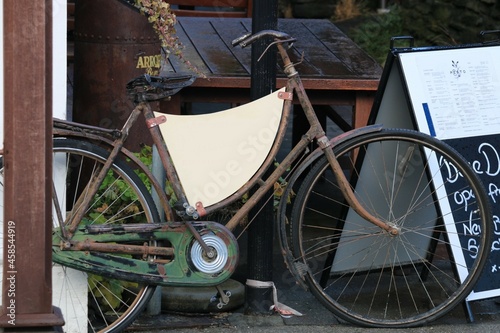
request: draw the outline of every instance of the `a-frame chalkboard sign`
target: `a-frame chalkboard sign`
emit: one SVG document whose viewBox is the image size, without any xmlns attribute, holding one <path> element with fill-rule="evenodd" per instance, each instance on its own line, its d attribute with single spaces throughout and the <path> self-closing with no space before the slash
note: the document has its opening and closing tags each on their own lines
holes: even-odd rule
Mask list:
<svg viewBox="0 0 500 333">
<path fill-rule="evenodd" d="M 393 39 L 369 122 L 371 124 L 380 123 L 387 127 L 415 129 L 436 137 L 446 142 L 458 151 L 468 160 L 483 182 L 492 204 L 494 216 L 494 233 L 489 260 L 474 290 L 466 300 L 469 319 L 474 320 L 467 302 L 500 296 L 500 60 L 500 41 L 448 47 L 436 47 L 414 48 L 412 37 L 401 37 Z M 397 39 L 407 39 L 410 47 L 396 48 L 392 46 Z"/>
</svg>

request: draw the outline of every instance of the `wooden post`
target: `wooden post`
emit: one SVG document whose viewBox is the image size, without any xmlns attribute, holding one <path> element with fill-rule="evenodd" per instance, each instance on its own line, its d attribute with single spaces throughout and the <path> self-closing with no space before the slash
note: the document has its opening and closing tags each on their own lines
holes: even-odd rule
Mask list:
<svg viewBox="0 0 500 333">
<path fill-rule="evenodd" d="M 52 306 L 51 272 L 52 186 L 52 169 L 51 164 L 52 134 L 52 0 L 37 1 L 27 0 L 4 0 L 4 125 L 5 129 L 4 148 L 4 230 L 2 298 L 2 307 L 0 311 L 0 326 L 13 328 L 61 326 L 65 323 L 59 311 L 55 311 Z"/>
<path fill-rule="evenodd" d="M 254 215 L 259 214 L 250 226 L 248 232 L 248 279 L 266 282 L 273 282 L 273 238 L 274 224 L 273 199 L 264 205 L 265 199 L 272 195 L 271 191 L 256 207 L 252 213 Z M 268 45 L 271 40 L 260 40 L 252 45 L 251 98 L 254 100 L 264 96 L 276 89 L 276 48 L 270 48 L 260 61 L 257 61 Z M 252 29 L 253 33 L 267 29 L 277 30 L 277 22 L 278 4 L 277 0 L 255 0 L 253 7 Z M 273 303 L 273 287 L 258 288 L 246 285 L 246 314 L 263 314 L 270 313 L 270 307 Z M 262 207 L 261 212 L 256 211 Z"/>
</svg>

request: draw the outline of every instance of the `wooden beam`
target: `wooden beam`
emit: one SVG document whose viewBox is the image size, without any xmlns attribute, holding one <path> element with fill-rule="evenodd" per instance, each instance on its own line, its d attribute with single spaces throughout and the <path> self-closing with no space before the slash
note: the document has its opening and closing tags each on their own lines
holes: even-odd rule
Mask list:
<svg viewBox="0 0 500 333">
<path fill-rule="evenodd" d="M 25 327 L 55 327 L 65 324 L 60 313 L 52 308 L 51 270 L 52 266 L 51 257 L 52 203 L 51 199 L 52 179 L 51 151 L 52 147 L 52 0 L 39 1 L 23 0 L 4 0 L 4 125 L 5 129 L 4 148 L 4 236 L 2 296 L 2 307 L 0 313 L 0 326 L 20 328 Z"/>
</svg>

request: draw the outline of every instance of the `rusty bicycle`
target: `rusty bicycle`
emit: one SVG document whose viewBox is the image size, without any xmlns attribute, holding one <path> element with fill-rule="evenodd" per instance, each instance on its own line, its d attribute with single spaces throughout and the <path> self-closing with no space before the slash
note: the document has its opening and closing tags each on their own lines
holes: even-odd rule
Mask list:
<svg viewBox="0 0 500 333">
<path fill-rule="evenodd" d="M 284 176 L 286 181 L 277 210 L 277 229 L 284 260 L 299 284 L 307 288 L 340 319 L 362 326 L 379 327 L 407 327 L 425 324 L 449 312 L 471 292 L 487 259 L 492 216 L 487 195 L 474 172 L 463 158 L 445 143 L 417 131 L 402 129 L 389 129 L 376 125 L 355 129 L 332 138 L 327 137 L 304 90 L 298 72 L 286 52 L 295 40 L 286 33 L 268 30 L 242 36 L 232 43 L 244 47 L 261 38 L 270 38 L 277 48 L 287 80 L 286 86 L 256 101 L 229 110 L 195 116 L 162 114 L 151 109 L 150 102 L 169 96 L 190 83 L 191 77 L 140 77 L 127 84 L 127 92 L 136 105 L 122 129 L 112 130 L 54 119 L 53 163 L 54 175 L 52 255 L 54 263 L 61 266 L 68 308 L 84 307 L 83 326 L 94 332 L 118 332 L 131 324 L 144 308 L 157 285 L 176 286 L 218 286 L 232 275 L 238 264 L 238 242 L 234 230 L 243 223 L 249 211 Z M 144 115 L 166 175 L 167 182 L 157 179 L 142 160 L 123 146 L 140 113 Z M 287 128 L 294 98 L 299 101 L 310 125 L 308 131 L 266 178 L 265 173 L 274 162 Z M 212 221 L 213 213 L 241 200 L 253 188 L 252 194 L 227 222 Z M 454 218 L 454 193 L 469 192 L 467 207 L 470 217 L 466 220 Z M 475 246 L 461 242 L 460 237 L 471 223 L 482 232 L 468 236 Z M 309 152 L 310 142 L 316 142 L 317 148 Z M 73 286 L 87 285 L 78 291 Z M 218 288 L 220 298 L 225 292 Z M 78 320 L 66 315 L 66 320 Z"/>
</svg>

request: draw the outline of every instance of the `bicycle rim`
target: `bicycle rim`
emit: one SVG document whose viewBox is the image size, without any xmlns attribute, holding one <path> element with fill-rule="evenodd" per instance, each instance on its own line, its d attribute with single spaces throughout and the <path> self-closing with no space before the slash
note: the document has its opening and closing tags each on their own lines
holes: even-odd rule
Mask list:
<svg viewBox="0 0 500 333">
<path fill-rule="evenodd" d="M 451 310 L 470 293 L 486 261 L 490 246 L 489 242 L 491 214 L 488 199 L 480 182 L 465 160 L 446 145 L 419 132 L 400 130 L 385 130 L 359 137 L 335 147 L 334 151 L 344 170 L 358 199 L 370 213 L 395 227 L 399 232 L 397 236 L 393 236 L 364 220 L 348 207 L 339 190 L 328 163 L 324 157 L 312 168 L 299 189 L 292 212 L 291 235 L 294 255 L 304 268 L 306 280 L 312 292 L 323 304 L 340 318 L 361 326 L 382 327 L 409 327 L 423 325 L 438 318 Z M 456 207 L 449 203 L 454 200 L 453 195 L 463 191 L 473 195 L 467 203 L 467 219 L 451 217 L 465 206 Z M 482 233 L 474 235 L 463 235 L 470 223 Z M 476 245 L 472 247 L 458 237 L 465 237 Z M 460 182 L 449 181 L 459 178 Z"/>
<path fill-rule="evenodd" d="M 154 290 L 153 286 L 141 285 L 77 271 L 71 268 L 54 265 L 53 272 L 53 283 L 54 305 L 60 308 L 67 324 L 64 331 L 93 332 L 121 332 L 133 322 L 147 304 Z M 115 161 L 103 184 L 87 209 L 82 223 L 95 224 L 151 223 L 159 218 L 152 199 L 147 189 L 133 170 L 124 161 Z M 53 163 L 55 191 L 64 217 L 72 214 L 79 206 L 78 198 L 85 195 L 88 182 L 104 163 L 108 154 L 104 149 L 86 142 L 67 139 L 55 139 L 53 151 Z M 54 227 L 58 227 L 57 214 L 54 212 Z"/>
</svg>

